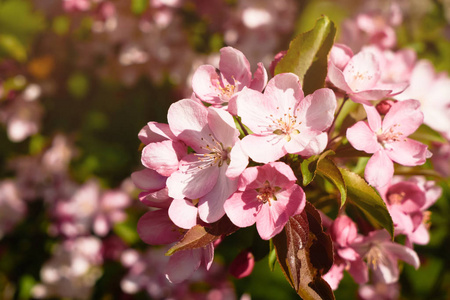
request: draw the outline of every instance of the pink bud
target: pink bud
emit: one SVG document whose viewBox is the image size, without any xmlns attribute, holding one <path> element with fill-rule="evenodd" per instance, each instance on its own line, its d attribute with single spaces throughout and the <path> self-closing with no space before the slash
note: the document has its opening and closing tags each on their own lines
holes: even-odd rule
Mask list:
<svg viewBox="0 0 450 300">
<path fill-rule="evenodd" d="M 239 279 L 249 276 L 252 272 L 255 263 L 253 254 L 247 250 L 244 250 L 237 256 L 231 264 L 230 267 L 230 274 Z"/>
<path fill-rule="evenodd" d="M 398 101 L 395 100 L 383 100 L 377 104 L 376 107 L 376 108 L 380 115 L 384 115 L 388 113 L 392 105 Z"/>
</svg>

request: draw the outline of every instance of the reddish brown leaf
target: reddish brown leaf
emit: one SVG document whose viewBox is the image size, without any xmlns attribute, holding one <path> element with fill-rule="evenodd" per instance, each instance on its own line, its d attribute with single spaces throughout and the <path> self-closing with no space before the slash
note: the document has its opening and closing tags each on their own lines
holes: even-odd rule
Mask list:
<svg viewBox="0 0 450 300">
<path fill-rule="evenodd" d="M 305 209 L 301 214 L 291 217 L 287 224 L 282 232 L 273 238 L 273 243 L 277 253 L 277 259 L 286 277 L 292 286 L 303 299 L 334 299 L 334 295 L 329 285 L 321 276 L 330 269 L 333 262 L 333 251 L 331 238 L 323 230 L 319 213 L 308 201 Z"/>
<path fill-rule="evenodd" d="M 205 225 L 205 226 L 197 224 L 189 230 L 186 233 L 178 243 L 177 243 L 167 251 L 166 255 L 170 256 L 176 252 L 182 250 L 186 250 L 200 248 L 204 247 L 210 243 L 218 239 L 222 236 L 226 236 L 231 234 L 240 228 L 236 226 L 228 219 L 229 218 L 225 216 L 218 221 L 214 223 Z"/>
</svg>

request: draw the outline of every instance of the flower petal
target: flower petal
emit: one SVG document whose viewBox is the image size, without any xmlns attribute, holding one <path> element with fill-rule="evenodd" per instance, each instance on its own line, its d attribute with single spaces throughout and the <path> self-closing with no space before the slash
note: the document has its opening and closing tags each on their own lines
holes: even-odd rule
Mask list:
<svg viewBox="0 0 450 300">
<path fill-rule="evenodd" d="M 394 168 L 393 164 L 391 160 L 385 152 L 384 150 L 378 150 L 369 160 L 366 166 L 365 173 L 365 178 L 369 184 L 375 187 L 382 187 L 389 183 L 393 176 L 394 172 Z"/>
<path fill-rule="evenodd" d="M 404 100 L 406 101 L 401 101 L 394 104 L 386 115 L 383 121 L 383 130 L 385 131 L 395 126 L 395 131 L 403 133 L 403 137 L 408 136 L 417 130 L 419 126 L 423 123 L 423 114 L 420 110 L 420 102 L 416 100 Z"/>
<path fill-rule="evenodd" d="M 183 199 L 174 199 L 169 207 L 168 214 L 173 223 L 180 228 L 189 229 L 197 224 L 197 215 L 198 209 L 193 205 L 192 201 Z"/>
<path fill-rule="evenodd" d="M 391 146 L 389 150 L 386 150 L 386 153 L 391 160 L 405 166 L 415 166 L 424 164 L 426 160 L 428 154 L 427 145 L 421 143 L 407 138 L 407 139 L 396 142 L 391 143 L 390 146 Z"/>
<path fill-rule="evenodd" d="M 248 190 L 250 191 L 238 192 L 234 193 L 224 204 L 225 211 L 230 220 L 237 226 L 242 228 L 247 227 L 253 225 L 256 221 L 256 216 L 260 209 L 262 203 L 258 202 L 256 196 L 259 194 L 254 190 Z"/>
<path fill-rule="evenodd" d="M 172 283 L 179 283 L 187 279 L 191 276 L 194 271 L 198 269 L 201 263 L 202 255 L 201 249 L 195 249 L 189 250 L 179 251 L 173 254 L 170 258 L 168 263 L 166 267 L 166 278 Z"/>
<path fill-rule="evenodd" d="M 137 231 L 141 239 L 146 243 L 152 245 L 158 245 L 169 244 L 179 240 L 181 236 L 180 232 L 178 231 L 176 227 L 170 219 L 166 210 L 160 209 L 162 210 L 157 210 L 148 212 L 141 217 L 138 222 L 137 227 Z"/>
<path fill-rule="evenodd" d="M 369 153 L 375 153 L 381 149 L 381 145 L 377 142 L 377 138 L 373 131 L 370 128 L 366 122 L 360 121 L 351 127 L 347 129 L 346 135 L 349 142 L 355 149 Z"/>
<path fill-rule="evenodd" d="M 241 144 L 242 148 L 247 155 L 253 160 L 257 162 L 264 163 L 272 162 L 277 160 L 283 156 L 287 153 L 283 146 L 285 145 L 287 141 L 282 135 L 277 135 L 273 134 L 265 136 L 255 135 L 249 135 L 245 137 L 241 140 Z M 297 151 L 303 150 L 302 148 Z"/>
</svg>

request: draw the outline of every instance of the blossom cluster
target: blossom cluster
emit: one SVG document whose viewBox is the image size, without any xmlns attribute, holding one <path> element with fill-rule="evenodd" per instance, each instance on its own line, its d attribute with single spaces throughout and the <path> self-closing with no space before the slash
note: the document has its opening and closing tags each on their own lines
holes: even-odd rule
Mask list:
<svg viewBox="0 0 450 300">
<path fill-rule="evenodd" d="M 450 80 L 446 74 L 436 75 L 429 62 L 416 59 L 415 52 L 409 49 L 392 50 L 395 44 L 395 33 L 390 25 L 377 29 L 372 16 L 364 15 L 357 20 L 358 27 L 370 35 L 370 44 L 361 47 L 355 54 L 348 45 L 335 43 L 329 52 L 326 85 L 304 96 L 301 77 L 292 72 L 277 72 L 278 65 L 289 58 L 291 48 L 278 54 L 271 64 L 271 80 L 262 62 L 252 67 L 243 52 L 231 47 L 221 48 L 218 66 L 199 65 L 192 78 L 192 96 L 171 104 L 167 116 L 168 124 L 149 122 L 139 133 L 142 149 L 141 161 L 145 169 L 132 174 L 133 181 L 143 192 L 138 196 L 141 202 L 152 208 L 138 222 L 138 234 L 149 245 L 174 244 L 166 270 L 168 281 L 181 283 L 203 264 L 208 270 L 221 239 L 204 244 L 178 248 L 189 241 L 190 235 L 200 227 L 208 228 L 227 219 L 239 229 L 255 225 L 261 240 L 271 240 L 287 232 L 290 220 L 303 214 L 308 199 L 303 170 L 298 166 L 306 160 L 324 156 L 331 151 L 339 153 L 346 143 L 357 151 L 356 156 L 369 156 L 364 165 L 364 180 L 374 189 L 392 222 L 395 236 L 406 236 L 406 245 L 392 240 L 387 230 L 371 226 L 360 234 L 357 223 L 342 208 L 334 220 L 322 213 L 323 225 L 330 235 L 334 246 L 334 263 L 323 277 L 333 290 L 337 288 L 346 269 L 358 284 L 367 284 L 372 269 L 372 284 L 395 284 L 399 278 L 398 260 L 402 260 L 417 269 L 420 265 L 419 257 L 413 249 L 414 244 L 427 244 L 429 240 L 428 230 L 429 208 L 441 195 L 441 187 L 423 177 L 406 178 L 395 176 L 394 163 L 407 167 L 422 166 L 432 155 L 428 145 L 410 137 L 424 124 L 444 136 L 448 135 L 450 98 L 442 102 Z M 352 118 L 352 124 L 337 129 L 336 121 L 348 100 L 367 117 Z M 236 278 L 251 274 L 253 256 L 243 255 L 236 258 Z M 332 165 L 346 169 L 350 168 L 349 161 L 331 158 Z"/>
</svg>

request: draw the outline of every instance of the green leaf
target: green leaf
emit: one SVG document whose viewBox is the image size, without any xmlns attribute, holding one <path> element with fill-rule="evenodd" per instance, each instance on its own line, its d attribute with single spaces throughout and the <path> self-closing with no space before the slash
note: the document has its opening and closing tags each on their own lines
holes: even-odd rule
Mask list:
<svg viewBox="0 0 450 300">
<path fill-rule="evenodd" d="M 305 94 L 309 94 L 320 88 L 324 87 L 327 73 L 328 54 L 334 42 L 336 31 L 335 24 L 327 17 L 325 16 L 317 20 L 314 28 L 310 31 L 300 34 L 291 42 L 287 53 L 277 65 L 275 69 L 275 74 L 285 73 L 290 72 L 296 74 L 299 78 Z"/>
<path fill-rule="evenodd" d="M 314 178 L 316 174 L 317 164 L 324 158 L 329 155 L 333 155 L 335 153 L 331 150 L 329 150 L 324 152 L 320 155 L 316 155 L 312 156 L 307 159 L 303 160 L 300 164 L 300 168 L 302 175 L 303 182 L 303 186 L 307 186 Z"/>
<path fill-rule="evenodd" d="M 418 140 L 425 143 L 430 142 L 448 143 L 448 141 L 438 132 L 434 130 L 428 126 L 424 124 L 422 124 L 414 133 L 409 136 L 409 138 L 416 140 Z"/>
<path fill-rule="evenodd" d="M 322 277 L 331 267 L 333 263 L 333 252 L 332 241 L 328 234 L 324 233 L 320 215 L 313 205 L 307 202 L 304 210 L 301 214 L 291 217 L 282 232 L 273 238 L 273 243 L 276 250 L 277 258 L 283 272 L 288 281 L 291 285 L 302 298 L 306 300 L 313 299 L 334 299 L 333 293 L 329 285 Z"/>
<path fill-rule="evenodd" d="M 236 226 L 225 216 L 217 222 L 203 226 L 198 224 L 188 230 L 181 240 L 172 247 L 166 252 L 167 257 L 178 251 L 192 249 L 201 248 L 206 246 L 210 243 L 218 239 L 223 236 L 226 236 L 231 234 L 240 228 Z"/>
<path fill-rule="evenodd" d="M 328 179 L 336 186 L 339 191 L 340 195 L 340 208 L 345 204 L 347 197 L 347 187 L 343 177 L 339 169 L 331 159 L 327 158 L 323 158 L 318 164 L 317 168 L 317 172 L 322 176 Z"/>
<path fill-rule="evenodd" d="M 345 169 L 340 168 L 341 173 L 347 186 L 348 197 L 348 201 L 356 206 L 363 211 L 363 212 L 368 218 L 387 230 L 394 237 L 394 227 L 392 219 L 383 200 L 375 189 L 367 184 L 366 181 L 357 174 Z"/>
<path fill-rule="evenodd" d="M 135 14 L 139 15 L 145 12 L 148 6 L 149 1 L 147 0 L 132 0 L 131 3 L 131 11 Z"/>
</svg>

